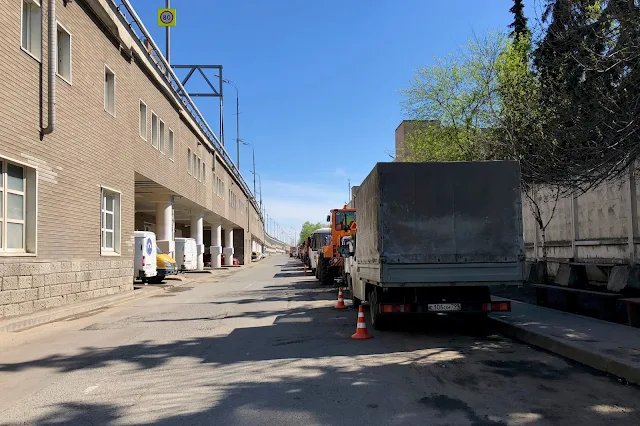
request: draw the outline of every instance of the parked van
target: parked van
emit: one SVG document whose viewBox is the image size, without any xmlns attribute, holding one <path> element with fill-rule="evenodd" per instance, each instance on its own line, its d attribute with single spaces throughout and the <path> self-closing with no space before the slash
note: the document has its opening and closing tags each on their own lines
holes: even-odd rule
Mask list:
<svg viewBox="0 0 640 426">
<path fill-rule="evenodd" d="M 191 238 L 175 238 L 175 256 L 179 271 L 196 270 L 197 268 L 197 248 L 195 239 Z"/>
<path fill-rule="evenodd" d="M 157 275 L 157 268 L 156 264 L 157 260 L 156 253 L 156 238 L 155 233 L 148 231 L 135 231 L 134 234 L 135 244 L 134 267 L 134 278 L 139 279 L 145 283 L 151 279 L 155 279 Z"/>
<path fill-rule="evenodd" d="M 155 278 L 149 281 L 157 284 L 161 283 L 167 275 L 177 275 L 178 271 L 176 262 L 170 255 L 163 253 L 159 247 L 156 247 L 157 269 L 157 274 Z"/>
</svg>

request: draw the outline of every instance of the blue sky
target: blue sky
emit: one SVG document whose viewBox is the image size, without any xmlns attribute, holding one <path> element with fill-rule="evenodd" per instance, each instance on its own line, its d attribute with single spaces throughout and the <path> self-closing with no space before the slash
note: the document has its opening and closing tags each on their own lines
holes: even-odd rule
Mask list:
<svg viewBox="0 0 640 426">
<path fill-rule="evenodd" d="M 255 146 L 256 168 L 261 177 L 263 200 L 269 214 L 282 228 L 299 230 L 303 221 L 323 221 L 329 209 L 341 206 L 348 199 L 348 178 L 353 185 L 358 185 L 378 161 L 391 161 L 387 153 L 394 150 L 394 131 L 403 118 L 398 91 L 408 85 L 416 68 L 431 64 L 434 57 L 443 56 L 465 44 L 472 33 L 505 27 L 513 20 L 509 10 L 513 0 L 303 0 L 171 0 L 171 6 L 177 9 L 177 26 L 172 29 L 171 64 L 222 64 L 224 77 L 236 83 L 240 92 L 240 137 Z M 157 9 L 164 6 L 164 0 L 132 0 L 132 4 L 160 47 L 164 47 L 164 30 L 157 26 Z M 225 85 L 225 137 L 227 150 L 235 161 L 235 89 Z M 213 129 L 218 129 L 219 99 L 199 98 L 195 100 Z M 241 153 L 241 171 L 252 188 L 251 148 L 243 145 Z M 198 89 L 196 80 L 188 89 Z"/>
</svg>

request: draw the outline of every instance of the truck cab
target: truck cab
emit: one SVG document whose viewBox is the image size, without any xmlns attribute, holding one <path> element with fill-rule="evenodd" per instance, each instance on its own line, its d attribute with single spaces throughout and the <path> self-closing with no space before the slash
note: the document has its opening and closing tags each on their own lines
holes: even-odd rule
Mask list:
<svg viewBox="0 0 640 426">
<path fill-rule="evenodd" d="M 324 246 L 330 243 L 331 233 L 331 228 L 322 228 L 312 232 L 309 237 L 309 245 L 308 252 L 309 266 L 316 276 L 318 276 L 318 267 L 319 257 L 323 250 Z"/>
<path fill-rule="evenodd" d="M 318 262 L 319 266 L 318 277 L 323 284 L 331 284 L 336 277 L 341 277 L 346 284 L 346 277 L 344 267 L 344 260 L 340 253 L 340 249 L 345 238 L 350 237 L 356 232 L 356 210 L 353 208 L 349 208 L 345 205 L 340 209 L 333 209 L 327 217 L 327 221 L 331 224 L 330 228 L 331 232 L 330 243 L 324 246 Z"/>
</svg>

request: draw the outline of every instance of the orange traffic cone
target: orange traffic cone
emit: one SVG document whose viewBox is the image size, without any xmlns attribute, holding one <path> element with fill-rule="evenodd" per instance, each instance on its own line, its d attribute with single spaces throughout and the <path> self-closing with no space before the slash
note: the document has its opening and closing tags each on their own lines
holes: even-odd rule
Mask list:
<svg viewBox="0 0 640 426">
<path fill-rule="evenodd" d="M 346 309 L 348 308 L 344 303 L 342 288 L 340 286 L 338 296 L 338 300 L 336 306 L 333 308 L 336 309 Z"/>
<path fill-rule="evenodd" d="M 357 326 L 356 333 L 352 334 L 352 339 L 368 339 L 374 337 L 368 333 L 362 305 L 360 305 L 359 308 L 357 322 Z"/>
</svg>

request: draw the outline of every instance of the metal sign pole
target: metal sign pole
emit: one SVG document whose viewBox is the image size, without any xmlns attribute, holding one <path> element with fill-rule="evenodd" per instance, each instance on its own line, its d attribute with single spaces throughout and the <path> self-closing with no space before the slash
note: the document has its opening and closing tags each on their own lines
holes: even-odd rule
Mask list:
<svg viewBox="0 0 640 426">
<path fill-rule="evenodd" d="M 166 26 L 166 50 L 165 55 L 167 62 L 167 63 L 171 64 L 170 59 L 170 26 Z M 165 6 L 168 10 L 170 7 L 170 0 L 165 0 Z"/>
</svg>

